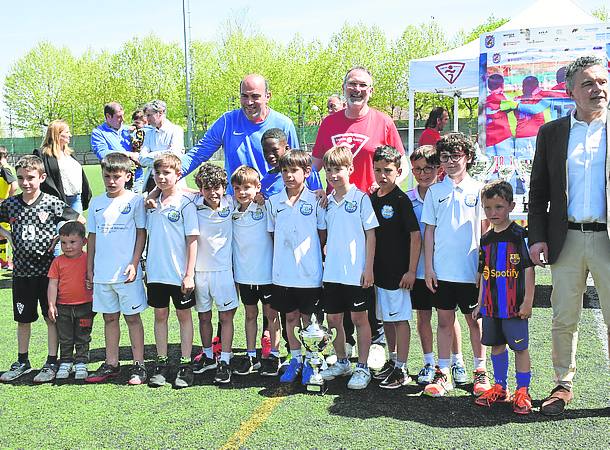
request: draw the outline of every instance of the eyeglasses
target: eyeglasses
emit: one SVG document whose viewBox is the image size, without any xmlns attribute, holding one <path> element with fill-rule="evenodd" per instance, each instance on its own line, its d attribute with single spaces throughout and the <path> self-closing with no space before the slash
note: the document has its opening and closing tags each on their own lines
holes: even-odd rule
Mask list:
<svg viewBox="0 0 610 450">
<path fill-rule="evenodd" d="M 346 83 L 347 87 L 352 88 L 352 89 L 355 88 L 366 89 L 371 86 L 365 83 L 361 83 L 350 81 Z"/>
<path fill-rule="evenodd" d="M 436 167 L 428 166 L 423 167 L 425 168 L 414 167 L 412 168 L 412 172 L 417 175 L 421 175 L 422 173 L 426 174 L 430 174 L 434 172 L 436 169 Z"/>
<path fill-rule="evenodd" d="M 458 162 L 461 158 L 465 156 L 465 154 L 463 153 L 458 153 L 454 154 L 442 154 L 438 157 L 442 163 L 446 163 L 450 160 L 453 162 Z"/>
</svg>

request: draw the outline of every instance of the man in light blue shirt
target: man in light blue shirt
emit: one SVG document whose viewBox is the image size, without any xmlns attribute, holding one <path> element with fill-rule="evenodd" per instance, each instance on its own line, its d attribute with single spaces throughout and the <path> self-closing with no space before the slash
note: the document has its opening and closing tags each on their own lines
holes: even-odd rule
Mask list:
<svg viewBox="0 0 610 450">
<path fill-rule="evenodd" d="M 264 132 L 271 128 L 279 128 L 287 134 L 289 148 L 298 149 L 299 145 L 296 130 L 291 120 L 286 116 L 271 109 L 268 105 L 271 95 L 267 81 L 260 75 L 252 74 L 245 77 L 240 84 L 240 98 L 241 108 L 223 114 L 210 128 L 199 142 L 182 157 L 183 176 L 193 171 L 203 162 L 207 161 L 222 145 L 225 155 L 225 169 L 230 177 L 234 170 L 241 165 L 245 165 L 255 168 L 262 176 L 266 174 L 270 168 L 264 158 L 261 143 L 261 138 Z M 231 193 L 232 189 L 229 185 L 226 192 Z"/>
</svg>

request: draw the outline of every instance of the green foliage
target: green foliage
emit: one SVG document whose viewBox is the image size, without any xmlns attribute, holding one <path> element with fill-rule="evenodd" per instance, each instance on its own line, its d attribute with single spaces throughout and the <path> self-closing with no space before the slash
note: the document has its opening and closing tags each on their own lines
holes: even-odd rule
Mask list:
<svg viewBox="0 0 610 450">
<path fill-rule="evenodd" d="M 605 6 L 601 6 L 596 9 L 591 11 L 591 14 L 603 22 L 608 22 L 610 19 L 610 13 L 607 7 Z"/>
<path fill-rule="evenodd" d="M 375 90 L 370 104 L 397 118 L 405 118 L 408 105 L 408 66 L 411 59 L 432 55 L 458 45 L 504 23 L 505 19 L 488 18 L 486 22 L 467 33 L 461 32 L 452 40 L 448 40 L 440 24 L 435 21 L 408 26 L 397 40 L 389 40 L 381 27 L 346 23 L 324 44 L 316 40 L 306 42 L 298 33 L 286 46 L 271 40 L 245 22 L 246 13 L 235 15 L 223 24 L 218 39 L 212 42 L 193 41 L 191 48 L 192 71 L 191 75 L 196 131 L 204 130 L 225 111 L 239 107 L 239 82 L 247 73 L 262 73 L 268 79 L 272 93 L 271 106 L 292 118 L 300 129 L 319 122 L 325 114 L 327 95 L 341 92 L 343 76 L 350 67 L 358 65 L 367 67 L 374 76 Z M 74 57 L 67 48 L 58 48 L 47 42 L 42 42 L 15 63 L 6 77 L 4 99 L 12 118 L 13 125 L 31 135 L 40 135 L 42 128 L 55 118 L 64 118 L 72 125 L 73 133 L 85 134 L 103 121 L 102 105 L 110 100 L 122 103 L 128 115 L 145 102 L 157 98 L 167 101 L 169 119 L 183 126 L 186 122 L 184 59 L 182 43 L 162 42 L 155 34 L 127 41 L 115 52 L 89 50 L 79 57 Z M 417 94 L 415 107 L 416 117 L 424 118 L 433 106 L 442 105 L 451 110 L 451 99 L 430 94 Z M 470 104 L 463 111 L 472 111 Z"/>
</svg>

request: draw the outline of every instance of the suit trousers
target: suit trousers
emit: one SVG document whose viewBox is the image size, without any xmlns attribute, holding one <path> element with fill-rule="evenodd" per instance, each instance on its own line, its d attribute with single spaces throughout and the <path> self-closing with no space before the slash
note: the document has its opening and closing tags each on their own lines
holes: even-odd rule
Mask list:
<svg viewBox="0 0 610 450">
<path fill-rule="evenodd" d="M 607 232 L 583 232 L 579 230 L 568 230 L 564 245 L 555 264 L 551 265 L 552 283 L 553 287 L 551 301 L 553 313 L 552 326 L 552 360 L 554 368 L 556 385 L 571 389 L 576 369 L 576 355 L 578 336 L 578 327 L 583 305 L 583 295 L 585 291 L 587 275 L 591 273 L 597 290 L 604 320 L 608 327 L 610 323 L 610 256 L 610 240 Z"/>
</svg>

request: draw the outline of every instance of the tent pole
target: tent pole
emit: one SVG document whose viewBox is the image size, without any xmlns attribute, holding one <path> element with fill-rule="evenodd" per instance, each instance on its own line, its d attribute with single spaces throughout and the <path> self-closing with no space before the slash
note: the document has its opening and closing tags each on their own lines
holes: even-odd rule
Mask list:
<svg viewBox="0 0 610 450">
<path fill-rule="evenodd" d="M 454 116 L 454 132 L 458 132 L 459 130 L 459 120 L 458 116 L 459 110 L 459 103 L 458 105 L 459 99 L 459 95 L 458 93 L 454 93 L 453 118 Z"/>
<path fill-rule="evenodd" d="M 410 155 L 414 150 L 414 91 L 409 88 L 408 99 L 409 103 L 408 110 L 408 154 Z"/>
</svg>

